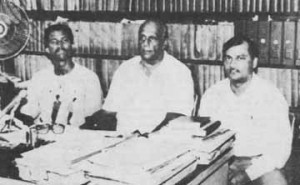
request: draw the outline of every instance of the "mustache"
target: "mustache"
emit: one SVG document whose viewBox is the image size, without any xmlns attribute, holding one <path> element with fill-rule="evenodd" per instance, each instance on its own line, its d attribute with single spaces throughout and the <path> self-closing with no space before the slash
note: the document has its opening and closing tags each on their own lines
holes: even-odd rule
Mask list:
<svg viewBox="0 0 300 185">
<path fill-rule="evenodd" d="M 67 52 L 66 51 L 66 49 L 61 48 L 57 48 L 55 51 L 55 53 L 57 53 L 61 51 Z"/>
<path fill-rule="evenodd" d="M 152 50 L 148 50 L 142 49 L 141 52 L 145 52 L 143 53 L 148 52 L 152 52 Z"/>
<path fill-rule="evenodd" d="M 225 77 L 227 77 L 233 72 L 239 73 L 240 71 L 238 69 L 232 68 L 227 69 L 223 70 L 225 71 Z"/>
<path fill-rule="evenodd" d="M 241 72 L 239 70 L 234 68 L 230 68 L 229 71 L 229 73 L 234 72 Z"/>
</svg>

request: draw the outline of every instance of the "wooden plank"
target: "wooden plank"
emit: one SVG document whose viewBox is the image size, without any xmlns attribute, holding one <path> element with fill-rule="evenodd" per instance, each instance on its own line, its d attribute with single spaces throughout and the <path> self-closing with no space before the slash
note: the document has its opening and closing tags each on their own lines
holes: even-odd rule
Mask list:
<svg viewBox="0 0 300 185">
<path fill-rule="evenodd" d="M 228 161 L 231 157 L 233 155 L 233 151 L 231 150 L 228 152 L 223 156 L 210 165 L 205 170 L 200 172 L 198 176 L 195 177 L 192 181 L 187 184 L 190 185 L 197 185 L 201 183 L 203 183 L 205 184 L 206 179 L 211 176 L 212 178 L 215 172 L 216 173 L 220 168 L 222 166 L 227 163 L 228 163 Z M 212 184 L 216 184 L 218 183 L 214 183 Z"/>
</svg>

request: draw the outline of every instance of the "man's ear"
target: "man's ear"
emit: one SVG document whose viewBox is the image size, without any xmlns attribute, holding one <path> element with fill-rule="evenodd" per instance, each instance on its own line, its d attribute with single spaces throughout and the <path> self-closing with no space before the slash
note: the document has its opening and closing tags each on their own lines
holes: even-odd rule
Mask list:
<svg viewBox="0 0 300 185">
<path fill-rule="evenodd" d="M 256 69 L 258 65 L 258 58 L 256 56 L 253 60 L 253 69 Z"/>
<path fill-rule="evenodd" d="M 45 49 L 46 53 L 49 53 L 49 48 L 47 46 Z"/>
<path fill-rule="evenodd" d="M 165 39 L 163 43 L 163 48 L 164 50 L 168 50 L 169 44 L 169 40 L 167 39 Z"/>
</svg>

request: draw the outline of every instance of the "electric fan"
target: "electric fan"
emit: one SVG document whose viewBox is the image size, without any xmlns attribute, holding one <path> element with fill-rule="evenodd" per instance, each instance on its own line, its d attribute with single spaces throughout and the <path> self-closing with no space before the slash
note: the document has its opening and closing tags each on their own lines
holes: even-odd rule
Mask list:
<svg viewBox="0 0 300 185">
<path fill-rule="evenodd" d="M 0 62 L 11 58 L 16 56 L 23 50 L 27 43 L 29 39 L 29 20 L 27 15 L 25 11 L 10 0 L 0 0 Z M 20 104 L 21 98 L 19 98 L 21 93 L 10 102 L 0 113 L 0 119 L 10 111 L 10 120 L 4 124 L 4 127 L 0 130 L 1 134 L 6 128 L 11 132 L 11 128 L 15 110 L 18 106 Z M 12 81 L 11 78 L 0 70 L 0 76 L 7 80 Z"/>
<path fill-rule="evenodd" d="M 29 20 L 27 15 L 25 11 L 21 8 L 12 2 L 8 0 L 0 0 L 0 61 L 8 59 L 14 57 L 20 53 L 25 47 L 29 39 Z"/>
</svg>

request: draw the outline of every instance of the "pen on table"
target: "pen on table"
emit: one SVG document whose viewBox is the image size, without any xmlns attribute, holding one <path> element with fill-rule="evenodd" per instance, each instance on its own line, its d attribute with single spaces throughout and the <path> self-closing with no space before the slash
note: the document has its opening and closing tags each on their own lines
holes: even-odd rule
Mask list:
<svg viewBox="0 0 300 185">
<path fill-rule="evenodd" d="M 106 135 L 103 137 L 108 138 L 123 138 L 123 135 Z"/>
<path fill-rule="evenodd" d="M 216 137 L 225 133 L 229 131 L 229 129 L 225 129 L 227 130 L 219 131 L 217 132 L 207 136 L 202 139 L 203 141 Z"/>
<path fill-rule="evenodd" d="M 70 125 L 72 124 L 70 122 L 73 115 L 73 105 L 77 99 L 75 96 L 72 101 L 69 105 L 69 111 L 67 119 L 67 124 Z"/>
</svg>

